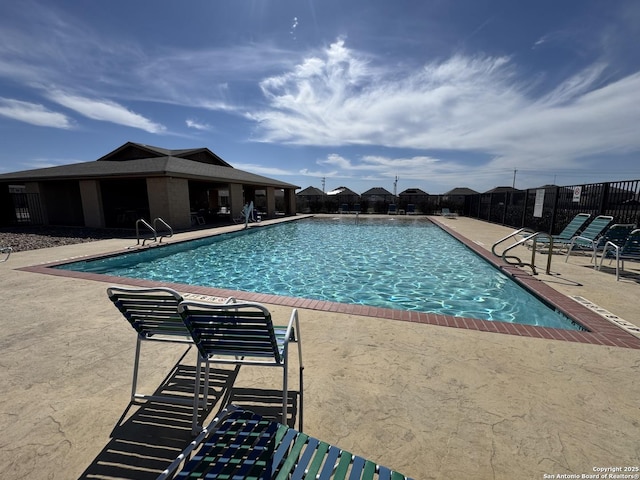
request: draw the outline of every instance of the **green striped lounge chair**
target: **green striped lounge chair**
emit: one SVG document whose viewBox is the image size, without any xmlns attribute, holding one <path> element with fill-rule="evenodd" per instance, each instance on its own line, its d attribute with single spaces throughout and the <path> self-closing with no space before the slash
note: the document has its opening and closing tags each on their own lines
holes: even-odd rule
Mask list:
<svg viewBox="0 0 640 480">
<path fill-rule="evenodd" d="M 302 430 L 303 412 L 303 368 L 299 321 L 297 309 L 293 309 L 288 324 L 282 327 L 274 326 L 270 312 L 266 307 L 258 303 L 246 302 L 237 302 L 233 300 L 224 304 L 214 304 L 191 301 L 183 301 L 178 306 L 178 311 L 197 348 L 202 359 L 209 363 L 274 367 L 282 369 L 282 423 L 287 424 L 288 394 L 289 345 L 292 341 L 297 343 L 299 374 L 299 425 Z M 198 397 L 198 384 L 196 384 L 192 425 L 193 435 L 198 433 L 198 410 L 195 403 Z M 200 373 L 200 363 L 196 376 Z"/>
<path fill-rule="evenodd" d="M 585 225 L 591 217 L 591 215 L 586 213 L 579 213 L 572 219 L 558 235 L 552 236 L 554 247 L 565 245 L 583 229 Z M 550 242 L 548 238 L 544 236 L 535 237 L 535 242 L 530 240 L 526 242 L 526 245 L 531 248 L 535 245 L 537 249 L 548 249 Z"/>
<path fill-rule="evenodd" d="M 591 259 L 595 259 L 596 250 L 601 238 L 606 231 L 613 220 L 613 216 L 601 215 L 593 219 L 581 234 L 576 235 L 568 242 L 563 242 L 567 247 L 565 258 L 566 263 L 572 251 L 583 250 L 591 250 L 593 254 Z"/>
<path fill-rule="evenodd" d="M 629 235 L 635 228 L 635 224 L 614 224 L 607 229 L 604 234 L 594 241 L 586 243 L 586 247 L 593 249 L 592 260 L 594 267 L 597 267 L 597 255 L 598 251 L 602 252 L 606 244 L 610 242 L 620 247 L 624 244 Z"/>
<path fill-rule="evenodd" d="M 281 424 L 266 419 L 249 411 L 231 405 L 215 418 L 156 480 L 174 479 L 304 479 L 361 479 L 404 480 L 409 478 L 397 472 Z"/>
<path fill-rule="evenodd" d="M 613 242 L 607 242 L 603 250 L 598 269 L 602 269 L 602 264 L 605 258 L 616 262 L 616 280 L 619 281 L 620 275 L 620 270 L 624 271 L 624 260 L 640 261 L 640 228 L 632 231 L 621 246 Z"/>
</svg>

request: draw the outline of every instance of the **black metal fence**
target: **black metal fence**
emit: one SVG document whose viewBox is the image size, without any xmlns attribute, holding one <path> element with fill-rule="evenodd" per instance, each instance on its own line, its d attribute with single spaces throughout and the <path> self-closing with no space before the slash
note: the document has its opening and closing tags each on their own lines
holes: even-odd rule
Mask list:
<svg viewBox="0 0 640 480">
<path fill-rule="evenodd" d="M 8 208 L 3 209 L 7 218 L 3 221 L 0 224 L 17 225 L 42 225 L 44 221 L 43 211 L 41 207 L 40 195 L 37 193 L 17 193 L 13 192 L 8 194 Z"/>
<path fill-rule="evenodd" d="M 535 231 L 542 231 L 554 234 L 559 233 L 577 213 L 588 213 L 593 216 L 602 215 L 612 215 L 615 223 L 625 223 L 638 225 L 640 221 L 640 180 L 635 180 L 567 186 L 552 186 L 534 189 L 487 193 L 466 196 L 463 209 L 464 215 L 516 228 L 526 227 Z"/>
</svg>

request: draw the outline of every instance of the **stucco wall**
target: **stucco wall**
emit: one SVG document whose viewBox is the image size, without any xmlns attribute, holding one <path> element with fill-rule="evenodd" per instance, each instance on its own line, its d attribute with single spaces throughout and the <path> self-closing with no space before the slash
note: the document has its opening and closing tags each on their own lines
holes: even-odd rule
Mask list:
<svg viewBox="0 0 640 480">
<path fill-rule="evenodd" d="M 169 177 L 155 177 L 153 178 L 147 178 L 147 188 L 151 220 L 159 217 L 175 229 L 180 229 L 189 228 L 191 225 L 188 181 L 185 179 L 180 179 Z"/>
<path fill-rule="evenodd" d="M 80 180 L 79 184 L 84 218 L 84 224 L 88 227 L 100 228 L 105 227 L 105 220 L 99 181 L 95 180 Z"/>
</svg>

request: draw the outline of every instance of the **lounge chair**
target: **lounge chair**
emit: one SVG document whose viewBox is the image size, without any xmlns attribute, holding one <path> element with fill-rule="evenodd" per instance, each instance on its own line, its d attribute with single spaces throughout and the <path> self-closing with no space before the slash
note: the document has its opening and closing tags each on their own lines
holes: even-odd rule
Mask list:
<svg viewBox="0 0 640 480">
<path fill-rule="evenodd" d="M 409 215 L 413 215 L 416 213 L 415 208 L 415 204 L 408 204 L 406 210 L 406 214 Z"/>
<path fill-rule="evenodd" d="M 300 407 L 299 422 L 302 429 L 303 391 L 303 370 L 299 323 L 297 310 L 293 309 L 288 325 L 284 327 L 274 327 L 270 312 L 262 304 L 245 302 L 241 303 L 212 304 L 190 301 L 183 301 L 178 305 L 178 310 L 199 351 L 202 358 L 209 362 L 226 364 L 277 367 L 283 369 L 283 392 L 282 423 L 287 423 L 289 345 L 289 341 L 297 341 L 300 373 Z M 192 424 L 193 434 L 197 432 L 198 409 L 196 404 L 199 385 L 197 384 L 194 399 L 194 414 Z M 201 370 L 198 362 L 198 375 Z"/>
<path fill-rule="evenodd" d="M 6 262 L 9 258 L 9 257 L 12 252 L 12 247 L 0 247 L 0 254 L 2 254 L 6 255 L 4 259 L 0 260 L 0 263 Z"/>
<path fill-rule="evenodd" d="M 160 400 L 172 403 L 191 405 L 194 399 L 186 397 L 142 394 L 137 392 L 137 384 L 140 359 L 141 345 L 143 341 L 178 343 L 193 346 L 193 340 L 190 333 L 186 328 L 178 311 L 178 305 L 183 299 L 180 294 L 170 288 L 127 288 L 111 286 L 107 290 L 108 297 L 114 304 L 137 333 L 137 337 L 131 395 L 131 401 L 140 400 Z M 199 376 L 197 376 L 195 383 L 198 387 L 194 389 L 195 400 L 200 401 L 198 397 L 199 393 Z M 205 388 L 202 403 L 207 401 L 206 395 L 209 388 Z M 198 373 L 200 370 L 201 358 L 198 354 Z"/>
<path fill-rule="evenodd" d="M 610 242 L 620 247 L 622 246 L 629 235 L 635 228 L 635 224 L 615 224 L 610 226 L 600 238 L 592 243 L 591 245 L 593 249 L 592 262 L 597 265 L 597 252 L 602 251 L 608 242 Z"/>
<path fill-rule="evenodd" d="M 598 269 L 601 269 L 603 261 L 606 258 L 616 261 L 616 279 L 618 282 L 620 275 L 620 271 L 624 269 L 624 261 L 627 260 L 640 261 L 640 229 L 636 229 L 631 232 L 622 246 L 617 245 L 613 242 L 607 242 L 603 250 Z"/>
<path fill-rule="evenodd" d="M 393 215 L 397 214 L 397 206 L 394 204 L 389 204 L 388 209 L 388 213 L 389 215 Z"/>
<path fill-rule="evenodd" d="M 457 213 L 451 212 L 449 208 L 442 208 L 441 211 L 441 216 L 445 217 L 446 218 L 457 218 Z"/>
<path fill-rule="evenodd" d="M 220 413 L 156 480 L 181 478 L 198 479 L 210 478 L 293 479 L 378 479 L 411 480 L 403 475 L 388 468 L 312 437 L 279 423 L 267 420 L 260 416 L 232 405 Z M 198 451 L 188 460 L 194 450 L 199 447 Z"/>
<path fill-rule="evenodd" d="M 341 214 L 345 214 L 349 213 L 349 209 L 348 204 L 344 203 L 345 204 L 341 204 L 339 208 L 339 213 Z"/>
<path fill-rule="evenodd" d="M 554 248 L 558 246 L 565 246 L 574 236 L 578 235 L 592 215 L 585 213 L 579 213 L 572 219 L 558 235 L 552 236 L 554 244 Z M 537 248 L 549 248 L 549 238 L 542 236 L 536 238 Z M 533 241 L 527 241 L 526 244 L 531 249 L 533 245 Z"/>
<path fill-rule="evenodd" d="M 571 238 L 569 242 L 560 242 L 557 244 L 554 238 L 554 244 L 559 246 L 566 245 L 567 249 L 565 259 L 566 263 L 571 252 L 575 249 L 591 249 L 593 252 L 593 259 L 595 256 L 596 248 L 600 238 L 613 220 L 613 216 L 601 215 L 593 219 L 587 226 L 582 233 Z"/>
</svg>

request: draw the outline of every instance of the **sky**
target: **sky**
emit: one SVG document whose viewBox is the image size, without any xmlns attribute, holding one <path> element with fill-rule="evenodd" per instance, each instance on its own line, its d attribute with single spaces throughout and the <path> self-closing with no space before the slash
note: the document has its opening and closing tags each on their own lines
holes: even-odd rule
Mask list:
<svg viewBox="0 0 640 480">
<path fill-rule="evenodd" d="M 566 185 L 640 179 L 640 3 L 636 0 L 537 0 L 533 3 L 508 0 L 207 0 L 136 2 L 120 0 L 25 0 L 0 4 L 0 173 L 96 160 L 129 141 L 170 149 L 206 147 L 235 167 L 300 186 L 331 190 L 343 185 L 360 194 L 376 186 L 398 193 L 412 187 L 437 195 L 459 186 L 483 192 L 498 186 L 533 188 L 548 184 Z"/>
</svg>

